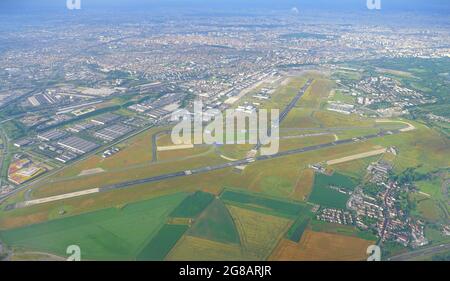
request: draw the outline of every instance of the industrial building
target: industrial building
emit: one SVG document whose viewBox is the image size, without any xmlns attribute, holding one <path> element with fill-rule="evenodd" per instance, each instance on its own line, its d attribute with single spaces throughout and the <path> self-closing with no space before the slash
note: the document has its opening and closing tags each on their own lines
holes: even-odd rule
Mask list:
<svg viewBox="0 0 450 281">
<path fill-rule="evenodd" d="M 65 132 L 58 130 L 52 130 L 42 133 L 38 134 L 37 137 L 39 140 L 46 141 L 52 141 L 60 139 L 66 136 L 67 135 Z"/>
<path fill-rule="evenodd" d="M 67 138 L 58 142 L 58 145 L 63 148 L 78 154 L 84 154 L 94 150 L 100 146 L 95 143 L 78 137 L 73 136 L 68 138 Z"/>
<path fill-rule="evenodd" d="M 116 124 L 103 129 L 95 133 L 94 134 L 93 136 L 102 140 L 110 142 L 115 140 L 133 131 L 134 130 L 129 127 L 124 125 L 118 124 Z"/>
<path fill-rule="evenodd" d="M 91 121 L 99 125 L 105 125 L 109 123 L 111 123 L 119 119 L 121 117 L 118 115 L 110 113 L 106 113 L 96 117 L 92 118 Z"/>
</svg>

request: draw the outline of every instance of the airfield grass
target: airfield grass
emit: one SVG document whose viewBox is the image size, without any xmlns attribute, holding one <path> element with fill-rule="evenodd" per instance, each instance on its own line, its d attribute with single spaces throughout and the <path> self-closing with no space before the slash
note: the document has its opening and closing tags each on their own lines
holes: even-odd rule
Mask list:
<svg viewBox="0 0 450 281">
<path fill-rule="evenodd" d="M 333 92 L 333 95 L 332 95 L 330 100 L 349 104 L 355 104 L 356 100 L 357 99 L 349 94 L 345 94 L 341 91 L 339 90 L 337 90 Z"/>
<path fill-rule="evenodd" d="M 413 121 L 407 120 L 407 121 L 415 126 L 416 130 L 406 132 L 396 135 L 388 135 L 381 138 L 370 140 L 371 143 L 385 147 L 394 146 L 398 149 L 399 153 L 394 161 L 394 169 L 398 174 L 408 168 L 415 168 L 419 167 L 418 171 L 422 173 L 426 173 L 434 171 L 443 167 L 450 167 L 450 158 L 447 156 L 450 155 L 450 140 L 437 132 L 425 126 Z"/>
<path fill-rule="evenodd" d="M 194 148 L 186 149 L 173 150 L 163 151 L 157 151 L 157 157 L 158 161 L 165 161 L 175 159 L 183 159 L 195 156 L 197 155 L 206 154 L 211 151 L 211 147 L 207 146 L 195 146 Z M 160 134 L 158 137 L 156 142 L 158 147 L 163 146 L 172 146 L 176 145 L 172 142 L 170 133 L 165 134 Z"/>
<path fill-rule="evenodd" d="M 290 198 L 295 199 L 293 200 L 305 201 L 309 195 L 312 190 L 314 181 L 314 170 L 310 169 L 305 169 L 301 171 L 294 190 L 293 194 L 291 194 Z"/>
<path fill-rule="evenodd" d="M 217 146 L 215 151 L 219 154 L 231 159 L 235 159 L 237 160 L 246 158 L 249 151 L 253 149 L 255 145 L 249 144 L 244 144 L 240 145 L 234 144 L 224 144 L 226 145 Z"/>
<path fill-rule="evenodd" d="M 162 161 L 177 160 L 184 159 L 184 160 L 207 155 L 212 153 L 214 150 L 212 147 L 208 146 L 196 146 L 193 148 L 176 150 L 164 151 L 158 151 L 157 154 L 158 161 Z"/>
<path fill-rule="evenodd" d="M 374 243 L 374 241 L 370 241 L 359 238 L 306 230 L 302 237 L 300 242 L 296 243 L 287 239 L 282 240 L 269 259 L 276 261 L 361 261 L 367 259 L 366 252 L 368 246 Z"/>
<path fill-rule="evenodd" d="M 373 134 L 380 132 L 380 128 L 376 127 L 369 127 L 365 128 L 354 128 L 338 131 L 336 131 L 336 134 L 339 139 L 349 139 L 361 136 Z"/>
<path fill-rule="evenodd" d="M 315 110 L 320 109 L 322 102 L 328 98 L 332 89 L 334 85 L 334 82 L 327 79 L 319 78 L 315 79 L 302 98 L 297 106 L 301 108 L 313 109 Z"/>
<path fill-rule="evenodd" d="M 296 149 L 305 147 L 310 146 L 322 144 L 333 142 L 336 138 L 332 135 L 322 135 L 318 136 L 311 136 L 299 138 L 280 139 L 280 147 L 279 151 L 284 151 Z"/>
<path fill-rule="evenodd" d="M 157 141 L 156 142 L 157 146 L 173 146 L 175 145 L 172 140 L 171 138 L 171 134 L 167 133 L 165 134 L 161 134 L 157 137 Z"/>
<path fill-rule="evenodd" d="M 188 232 L 188 235 L 193 236 L 224 243 L 233 243 L 238 244 L 240 243 L 239 236 L 232 218 L 228 210 L 221 200 L 215 199 L 205 210 L 197 219 L 194 224 Z"/>
<path fill-rule="evenodd" d="M 280 197 L 287 197 L 293 192 L 294 188 L 294 186 L 292 182 L 281 177 L 274 176 L 270 176 L 268 177 L 264 177 L 261 182 L 261 189 L 264 193 L 269 194 Z"/>
<path fill-rule="evenodd" d="M 265 101 L 261 103 L 261 108 L 268 109 L 276 109 L 276 108 L 280 109 L 280 113 L 284 108 L 285 106 L 289 104 L 296 95 L 301 88 L 306 84 L 307 78 L 305 77 L 292 77 L 285 83 L 284 83 L 278 88 L 275 91 L 272 95 L 270 100 Z"/>
<path fill-rule="evenodd" d="M 436 223 L 440 221 L 446 221 L 446 215 L 444 211 L 439 207 L 439 202 L 427 196 L 418 193 L 414 193 L 409 195 L 409 200 L 415 203 L 416 207 L 412 214 L 418 217 L 426 220 L 430 222 L 434 222 Z"/>
<path fill-rule="evenodd" d="M 228 207 L 239 232 L 242 247 L 245 255 L 253 258 L 256 260 L 265 260 L 270 254 L 275 247 L 277 243 L 288 229 L 291 223 L 291 220 L 284 218 L 269 215 L 229 205 Z"/>
<path fill-rule="evenodd" d="M 0 229 L 17 227 L 49 220 L 49 215 L 66 206 L 71 207 L 66 215 L 73 215 L 115 206 L 127 203 L 156 197 L 181 191 L 191 192 L 201 190 L 215 194 L 219 194 L 221 189 L 225 186 L 232 186 L 239 189 L 260 192 L 260 181 L 267 176 L 281 176 L 292 181 L 295 186 L 301 182 L 301 173 L 309 164 L 347 156 L 350 149 L 355 153 L 360 153 L 370 150 L 373 144 L 359 143 L 350 145 L 345 145 L 297 155 L 293 155 L 269 161 L 257 162 L 249 166 L 240 174 L 232 172 L 232 168 L 179 178 L 158 182 L 134 186 L 126 189 L 58 201 L 5 212 L 3 209 L 7 203 L 16 201 L 23 197 L 23 192 L 13 197 L 2 205 L 0 209 Z M 92 188 L 96 184 L 87 186 Z M 82 185 L 81 189 L 87 188 Z M 97 182 L 101 181 L 100 177 Z"/>
<path fill-rule="evenodd" d="M 445 199 L 442 193 L 442 182 L 440 178 L 435 176 L 432 180 L 428 181 L 421 181 L 413 183 L 418 187 L 420 191 L 425 193 L 431 196 L 432 198 L 440 200 L 444 200 Z"/>
<path fill-rule="evenodd" d="M 219 194 L 222 189 L 222 183 L 217 181 L 217 178 L 229 175 L 234 175 L 230 169 L 221 171 L 213 171 L 209 173 L 200 175 L 194 175 L 190 177 L 180 178 L 148 184 L 143 184 L 134 186 L 127 189 L 117 190 L 110 192 L 97 193 L 92 195 L 79 197 L 23 208 L 6 211 L 3 209 L 7 203 L 3 204 L 0 210 L 0 229 L 8 229 L 46 221 L 54 214 L 56 214 L 61 210 L 66 210 L 66 216 L 79 214 L 122 205 L 132 202 L 156 198 L 160 196 L 173 194 L 179 192 L 193 192 L 201 190 L 215 194 Z"/>
<path fill-rule="evenodd" d="M 42 223 L 0 232 L 0 237 L 6 244 L 15 248 L 24 248 L 30 250 L 52 253 L 58 255 L 65 255 L 66 248 L 70 245 L 78 245 L 82 250 L 83 259 L 96 259 L 109 260 L 124 259 L 128 260 L 135 258 L 138 252 L 148 238 L 156 234 L 158 230 L 162 227 L 171 211 L 187 196 L 184 192 L 122 206 L 118 208 L 110 208 L 75 216 L 58 219 Z"/>
<path fill-rule="evenodd" d="M 328 128 L 341 127 L 351 127 L 372 126 L 376 125 L 374 121 L 354 114 L 347 115 L 335 112 L 329 111 L 316 111 L 314 114 L 314 118 L 316 118 L 323 126 Z"/>
<path fill-rule="evenodd" d="M 379 158 L 380 160 L 380 156 L 374 156 L 366 158 L 355 160 L 330 166 L 328 167 L 339 173 L 343 175 L 357 179 L 362 179 L 365 175 L 367 172 L 367 168 L 371 163 L 376 162 Z"/>
<path fill-rule="evenodd" d="M 34 190 L 32 194 L 34 198 L 39 198 L 66 193 L 104 186 L 128 181 L 150 177 L 162 174 L 187 170 L 202 167 L 206 165 L 214 165 L 227 162 L 214 153 L 214 151 L 210 151 L 209 153 L 195 157 L 191 157 L 184 159 L 178 159 L 170 162 L 152 163 L 146 163 L 135 166 L 118 166 L 117 169 L 93 175 L 55 179 L 39 184 L 39 187 Z"/>
<path fill-rule="evenodd" d="M 365 152 L 372 150 L 373 144 L 367 143 L 357 143 L 355 144 L 345 145 L 328 148 L 321 150 L 283 157 L 284 158 L 273 159 L 266 161 L 257 162 L 250 165 L 241 173 L 240 177 L 230 177 L 224 180 L 224 186 L 231 186 L 243 189 L 247 189 L 256 192 L 261 192 L 270 195 L 275 195 L 280 196 L 280 194 L 276 192 L 274 193 L 269 190 L 265 191 L 261 189 L 261 183 L 265 177 L 281 177 L 290 182 L 295 187 L 301 180 L 303 170 L 308 168 L 308 165 L 342 157 L 348 156 L 348 150 L 355 154 Z"/>
<path fill-rule="evenodd" d="M 315 119 L 313 115 L 314 111 L 312 109 L 302 108 L 293 108 L 281 125 L 281 128 L 316 128 L 321 126 L 320 122 L 316 119 Z M 301 105 L 302 101 L 302 100 L 298 101 Z"/>
</svg>

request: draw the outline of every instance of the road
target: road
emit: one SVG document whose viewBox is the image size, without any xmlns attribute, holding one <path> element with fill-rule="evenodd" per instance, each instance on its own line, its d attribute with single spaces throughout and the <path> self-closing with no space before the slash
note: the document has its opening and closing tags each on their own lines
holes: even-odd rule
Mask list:
<svg viewBox="0 0 450 281">
<path fill-rule="evenodd" d="M 157 162 L 158 153 L 157 152 L 157 140 L 160 135 L 169 134 L 172 132 L 169 130 L 164 130 L 162 131 L 161 131 L 152 135 L 152 162 Z"/>
<path fill-rule="evenodd" d="M 389 258 L 388 257 L 388 261 L 405 261 L 410 260 L 424 256 L 427 256 L 444 252 L 449 251 L 450 251 L 450 243 L 446 244 L 442 244 L 425 248 L 424 248 L 414 251 L 402 254 Z"/>
</svg>

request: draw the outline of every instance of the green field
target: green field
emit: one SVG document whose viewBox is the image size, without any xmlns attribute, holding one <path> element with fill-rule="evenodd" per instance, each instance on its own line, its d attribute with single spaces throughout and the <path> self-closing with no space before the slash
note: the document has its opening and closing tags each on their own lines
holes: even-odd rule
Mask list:
<svg viewBox="0 0 450 281">
<path fill-rule="evenodd" d="M 198 216 L 214 199 L 214 195 L 212 194 L 200 191 L 198 191 L 188 196 L 179 206 L 178 205 L 170 215 L 171 217 L 178 218 L 194 218 Z"/>
<path fill-rule="evenodd" d="M 120 208 L 109 208 L 76 216 L 58 219 L 39 224 L 32 225 L 21 228 L 13 229 L 0 232 L 0 237 L 6 244 L 15 248 L 22 248 L 28 250 L 46 252 L 58 255 L 65 256 L 66 248 L 70 245 L 78 245 L 81 249 L 82 259 L 119 260 L 133 260 L 144 245 L 165 223 L 170 212 L 187 196 L 184 192 L 166 196 L 150 200 L 130 204 Z"/>
<path fill-rule="evenodd" d="M 228 243 L 239 243 L 239 236 L 238 234 L 232 218 L 230 215 L 228 210 L 221 200 L 215 199 L 209 206 L 198 218 L 188 233 L 189 235 L 219 242 Z"/>
<path fill-rule="evenodd" d="M 354 226 L 348 225 L 343 225 L 330 223 L 313 219 L 312 219 L 309 226 L 313 231 L 330 233 L 354 237 L 357 237 L 363 239 L 375 241 L 378 238 L 370 232 L 366 231 L 362 231 Z"/>
<path fill-rule="evenodd" d="M 290 228 L 286 235 L 288 239 L 295 242 L 299 242 L 304 232 L 307 228 L 310 222 L 312 217 L 312 213 L 308 211 L 308 212 L 301 214 L 295 221 Z"/>
<path fill-rule="evenodd" d="M 238 191 L 226 189 L 221 195 L 220 198 L 225 202 L 229 204 L 235 205 L 249 209 L 253 209 L 258 211 L 276 215 L 290 217 L 294 217 L 301 213 L 305 206 L 296 202 L 285 200 L 281 200 L 272 198 L 258 194 L 242 191 Z"/>
<path fill-rule="evenodd" d="M 337 173 L 335 173 L 331 176 L 323 175 L 324 174 L 319 174 L 315 176 L 313 191 L 311 193 L 309 197 L 309 201 L 316 204 L 326 207 L 342 209 L 346 209 L 346 203 L 349 198 L 349 195 L 340 192 L 336 190 L 331 188 L 332 187 L 345 188 L 343 189 L 353 190 L 357 184 L 353 180 L 347 177 Z"/>
<path fill-rule="evenodd" d="M 175 245 L 178 241 L 188 229 L 188 225 L 172 225 L 166 224 L 154 237 L 144 248 L 137 257 L 137 260 L 144 261 L 162 261 Z"/>
<path fill-rule="evenodd" d="M 357 184 L 356 184 L 354 180 L 346 176 L 339 173 L 333 173 L 333 175 L 329 176 L 322 174 L 320 174 L 316 175 L 315 180 L 315 184 L 319 185 L 334 186 L 341 188 L 344 188 L 348 190 L 354 190 Z"/>
<path fill-rule="evenodd" d="M 239 232 L 242 250 L 245 256 L 250 259 L 259 260 L 265 260 L 276 246 L 287 230 L 292 220 L 283 217 L 273 216 L 234 206 L 228 206 L 228 207 Z"/>
</svg>

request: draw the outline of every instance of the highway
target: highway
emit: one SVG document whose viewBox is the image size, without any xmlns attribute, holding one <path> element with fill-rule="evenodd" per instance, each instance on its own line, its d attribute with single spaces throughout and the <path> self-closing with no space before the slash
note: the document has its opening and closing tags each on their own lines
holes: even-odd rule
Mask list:
<svg viewBox="0 0 450 281">
<path fill-rule="evenodd" d="M 412 260 L 416 258 L 419 258 L 423 256 L 429 256 L 431 255 L 445 252 L 450 251 L 450 243 L 446 244 L 442 244 L 425 248 L 410 252 L 402 254 L 389 258 L 388 257 L 388 261 L 405 261 Z"/>
</svg>

